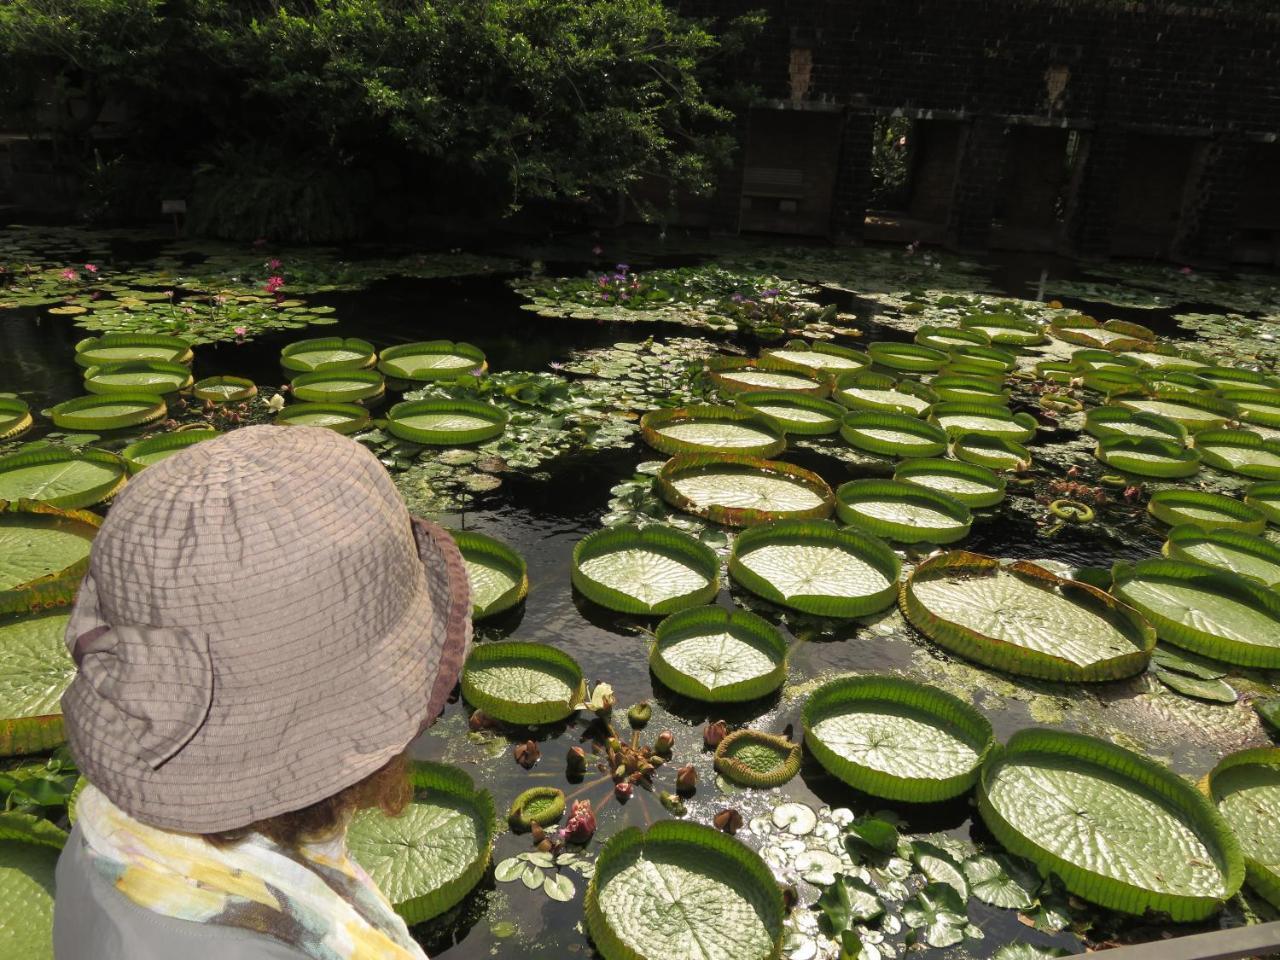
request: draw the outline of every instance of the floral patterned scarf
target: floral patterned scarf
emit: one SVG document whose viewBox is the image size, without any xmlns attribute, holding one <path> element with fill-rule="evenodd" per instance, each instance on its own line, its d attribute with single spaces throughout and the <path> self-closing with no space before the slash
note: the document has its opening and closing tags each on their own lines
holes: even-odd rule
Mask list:
<svg viewBox="0 0 1280 960">
<path fill-rule="evenodd" d="M 278 940 L 317 960 L 428 960 L 424 951 L 411 939 L 407 927 L 363 869 L 348 857 L 344 833 L 329 841 L 287 849 L 256 833 L 228 847 L 217 847 L 197 836 L 149 828 L 122 811 L 91 785 L 78 798 L 76 815 L 90 861 L 127 899 L 152 912 L 183 920 L 246 929 Z"/>
</svg>

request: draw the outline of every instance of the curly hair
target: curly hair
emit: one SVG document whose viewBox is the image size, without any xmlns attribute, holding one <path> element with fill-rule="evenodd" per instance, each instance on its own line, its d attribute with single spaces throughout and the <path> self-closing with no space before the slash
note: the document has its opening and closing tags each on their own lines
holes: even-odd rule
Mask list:
<svg viewBox="0 0 1280 960">
<path fill-rule="evenodd" d="M 254 822 L 241 828 L 202 835 L 205 840 L 217 846 L 230 845 L 253 833 L 261 834 L 281 846 L 296 847 L 308 841 L 328 838 L 343 829 L 358 810 L 377 808 L 389 816 L 401 815 L 412 799 L 412 787 L 408 777 L 408 762 L 406 754 L 402 752 L 368 776 L 328 797 L 303 808 Z"/>
</svg>

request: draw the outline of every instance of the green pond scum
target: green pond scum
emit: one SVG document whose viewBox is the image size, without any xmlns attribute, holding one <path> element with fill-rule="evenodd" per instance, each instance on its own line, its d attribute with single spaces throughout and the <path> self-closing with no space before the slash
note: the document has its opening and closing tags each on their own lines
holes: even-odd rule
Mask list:
<svg viewBox="0 0 1280 960">
<path fill-rule="evenodd" d="M 852 248 L 655 234 L 505 243 L 488 250 L 332 249 L 196 242 L 152 232 L 9 225 L 0 237 L 0 649 L 0 954 L 47 959 L 53 867 L 83 783 L 63 743 L 57 697 L 74 672 L 61 633 L 97 525 L 131 475 L 216 434 L 258 423 L 308 423 L 348 432 L 385 465 L 411 510 L 456 530 L 476 597 L 476 647 L 456 698 L 413 745 L 415 800 L 402 820 L 361 813 L 350 844 L 435 958 L 604 956 L 605 960 L 889 960 L 910 955 L 1029 960 L 1278 918 L 1280 853 L 1244 836 L 1280 805 L 1280 762 L 1274 749 L 1280 665 L 1280 289 L 1275 275 L 1212 273 L 1134 263 L 1008 265 L 903 246 Z M 1078 817 L 1091 819 L 1094 842 L 1076 842 Z"/>
</svg>

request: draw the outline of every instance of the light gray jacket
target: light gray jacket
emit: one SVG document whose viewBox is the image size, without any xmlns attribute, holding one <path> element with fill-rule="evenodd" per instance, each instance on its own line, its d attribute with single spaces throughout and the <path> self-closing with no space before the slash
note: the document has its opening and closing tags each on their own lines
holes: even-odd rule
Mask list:
<svg viewBox="0 0 1280 960">
<path fill-rule="evenodd" d="M 210 924 L 202 924 L 163 916 L 136 905 L 119 892 L 88 860 L 79 828 L 74 828 L 57 864 L 53 940 L 56 960 L 307 960 L 306 954 L 269 937 L 246 930 Z"/>
</svg>

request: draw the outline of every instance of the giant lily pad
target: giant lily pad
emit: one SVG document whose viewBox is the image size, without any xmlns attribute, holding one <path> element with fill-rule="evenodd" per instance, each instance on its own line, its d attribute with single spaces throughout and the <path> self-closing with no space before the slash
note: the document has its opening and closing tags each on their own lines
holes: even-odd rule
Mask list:
<svg viewBox="0 0 1280 960">
<path fill-rule="evenodd" d="M 195 444 L 218 436 L 220 432 L 212 429 L 192 429 L 161 434 L 132 443 L 121 450 L 120 455 L 127 463 L 131 474 L 135 474 L 145 468 Z"/>
<path fill-rule="evenodd" d="M 1266 518 L 1262 513 L 1234 498 L 1219 494 L 1190 490 L 1166 489 L 1153 494 L 1148 503 L 1148 513 L 1170 526 L 1191 523 L 1206 529 L 1227 529 L 1245 533 L 1261 533 L 1266 525 Z"/>
<path fill-rule="evenodd" d="M 512 641 L 479 644 L 472 649 L 462 672 L 461 685 L 463 697 L 490 717 L 512 724 L 533 725 L 557 722 L 570 715 L 586 693 L 581 669 L 574 659 L 556 648 L 547 645 Z"/>
<path fill-rule="evenodd" d="M 23 434 L 33 425 L 33 420 L 27 403 L 19 398 L 13 397 L 0 397 L 0 441 L 13 439 Z"/>
<path fill-rule="evenodd" d="M 905 461 L 899 464 L 894 474 L 894 479 L 913 484 L 944 494 L 972 508 L 978 508 L 994 506 L 1003 500 L 1006 487 L 1005 480 L 986 468 L 973 464 L 938 458 L 925 458 Z"/>
<path fill-rule="evenodd" d="M 1187 370 L 1198 370 L 1210 365 L 1195 357 L 1188 356 L 1171 349 L 1143 349 L 1136 351 L 1125 351 L 1116 355 L 1122 358 L 1133 360 L 1142 365 L 1153 369 L 1168 368 Z"/>
<path fill-rule="evenodd" d="M 621 612 L 643 615 L 662 615 L 709 602 L 719 590 L 719 560 L 711 549 L 692 537 L 671 527 L 619 525 L 605 528 L 585 537 L 575 546 L 572 567 L 572 583 L 588 598 L 602 605 Z"/>
<path fill-rule="evenodd" d="M 473 608 L 473 619 L 479 620 L 507 610 L 519 603 L 528 594 L 529 584 L 526 563 L 520 555 L 499 540 L 472 531 L 452 530 L 450 534 L 462 555 L 467 572 Z"/>
<path fill-rule="evenodd" d="M 892 371 L 901 372 L 937 372 L 949 359 L 948 353 L 942 350 L 916 344 L 907 344 L 888 341 L 879 341 L 868 345 L 868 352 L 876 366 Z"/>
<path fill-rule="evenodd" d="M 299 341 L 288 345 L 281 350 L 281 366 L 287 371 L 298 373 L 351 369 L 365 369 L 373 366 L 376 360 L 376 353 L 372 344 L 364 340 L 355 338 L 325 337 Z"/>
<path fill-rule="evenodd" d="M 1195 435 L 1195 445 L 1204 463 L 1218 469 L 1255 479 L 1280 479 L 1280 441 L 1267 440 L 1258 434 L 1248 430 L 1205 430 Z"/>
<path fill-rule="evenodd" d="M 843 419 L 840 430 L 841 436 L 852 446 L 878 455 L 901 457 L 932 457 L 943 453 L 946 448 L 946 434 L 941 428 L 912 416 L 903 414 L 871 412 L 851 412 Z"/>
<path fill-rule="evenodd" d="M 930 379 L 929 386 L 940 400 L 950 402 L 973 402 L 1003 405 L 1009 400 L 1009 391 L 1004 388 L 1002 379 L 969 375 L 941 374 Z"/>
<path fill-rule="evenodd" d="M 57 447 L 48 447 L 0 458 L 0 501 L 35 500 L 51 506 L 71 509 L 85 507 L 107 500 L 116 493 L 126 480 L 127 468 L 123 460 L 104 451 L 89 449 L 78 451 Z"/>
<path fill-rule="evenodd" d="M 948 352 L 948 361 L 943 371 L 952 374 L 988 376 L 1002 375 L 1011 372 L 1017 364 L 1017 358 L 1009 351 L 996 346 L 962 345 L 951 348 Z"/>
<path fill-rule="evenodd" d="M 468 343 L 441 340 L 397 345 L 383 350 L 379 356 L 378 367 L 381 372 L 398 380 L 422 382 L 454 379 L 467 374 L 479 375 L 488 369 L 485 354 L 476 347 Z"/>
<path fill-rule="evenodd" d="M 757 366 L 753 361 L 733 360 L 711 364 L 710 377 L 722 394 L 735 394 L 744 392 L 765 390 L 776 391 L 782 390 L 802 392 L 823 398 L 829 392 L 830 384 L 827 379 L 790 369 L 772 369 Z"/>
<path fill-rule="evenodd" d="M 952 446 L 952 453 L 960 460 L 994 470 L 1018 470 L 1032 462 L 1032 456 L 1028 448 L 1017 442 L 1001 437 L 993 437 L 980 434 L 965 433 L 957 437 Z"/>
<path fill-rule="evenodd" d="M 1262 514 L 1271 523 L 1280 527 L 1280 480 L 1253 484 L 1245 491 L 1244 500 L 1245 504 Z"/>
<path fill-rule="evenodd" d="M 1177 421 L 1155 413 L 1137 411 L 1121 406 L 1109 405 L 1094 408 L 1086 414 L 1085 430 L 1099 439 L 1109 436 L 1120 436 L 1130 438 L 1149 438 L 1182 444 L 1186 436 L 1186 428 Z"/>
<path fill-rule="evenodd" d="M 1280 427 L 1280 390 L 1268 390 L 1229 388 L 1219 391 L 1223 400 L 1234 405 L 1239 419 L 1246 422 L 1275 428 Z"/>
<path fill-rule="evenodd" d="M 66 649 L 65 633 L 69 614 L 47 612 L 8 617 L 0 625 L 0 757 L 43 752 L 64 741 L 63 726 L 59 698 L 75 676 L 76 667 Z"/>
<path fill-rule="evenodd" d="M 1280 835 L 1275 828 L 1280 821 L 1280 749 L 1261 748 L 1241 751 L 1226 757 L 1211 772 L 1207 780 L 1210 795 L 1219 812 L 1234 831 L 1243 852 L 1247 882 L 1276 907 L 1280 907 Z"/>
<path fill-rule="evenodd" d="M 239 402 L 250 399 L 258 394 L 257 387 L 252 380 L 235 376 L 222 375 L 202 379 L 194 384 L 192 391 L 195 396 L 201 399 L 217 402 Z"/>
<path fill-rule="evenodd" d="M 0 956 L 24 960 L 54 960 L 52 935 L 55 869 L 59 854 L 59 850 L 46 845 L 7 840 L 0 842 Z"/>
<path fill-rule="evenodd" d="M 112 393 L 104 395 L 91 394 L 63 402 L 51 408 L 48 413 L 55 425 L 63 429 L 94 431 L 110 430 L 149 423 L 164 417 L 167 412 L 166 403 L 161 397 L 146 393 Z"/>
<path fill-rule="evenodd" d="M 992 727 L 975 708 L 934 687 L 890 675 L 842 676 L 819 687 L 805 702 L 803 717 L 806 747 L 828 771 L 857 789 L 876 796 L 910 802 L 935 802 L 957 796 L 972 788 L 985 757 L 995 744 Z"/>
<path fill-rule="evenodd" d="M 101 521 L 96 515 L 85 511 L 65 511 L 33 501 L 21 501 L 9 504 L 0 503 L 0 613 L 10 613 L 31 607 L 70 602 L 87 567 L 90 548 Z"/>
<path fill-rule="evenodd" d="M 760 857 L 740 842 L 707 826 L 663 819 L 644 832 L 632 827 L 615 834 L 602 848 L 586 895 L 585 910 L 589 936 L 605 960 L 775 960 L 780 954 L 784 908 L 779 887 Z"/>
<path fill-rule="evenodd" d="M 1228 530 L 1206 530 L 1192 524 L 1172 528 L 1163 549 L 1164 555 L 1170 558 L 1201 563 L 1244 576 L 1274 587 L 1280 585 L 1280 546 L 1262 538 Z"/>
<path fill-rule="evenodd" d="M 1103 740 L 1057 730 L 1035 728 L 1018 731 L 984 766 L 978 788 L 979 811 L 986 825 L 1006 848 L 1035 862 L 1043 874 L 1056 874 L 1070 892 L 1110 909 L 1140 915 L 1151 909 L 1169 914 L 1176 921 L 1200 920 L 1212 914 L 1239 889 L 1245 872 L 1239 846 L 1212 804 L 1183 779 L 1145 758 Z"/>
<path fill-rule="evenodd" d="M 1186 447 L 1180 442 L 1144 436 L 1129 436 L 1114 434 L 1105 434 L 1099 440 L 1094 452 L 1099 461 L 1125 473 L 1146 477 L 1171 478 L 1184 478 L 1199 472 L 1201 460 L 1200 451 Z"/>
<path fill-rule="evenodd" d="M 1111 593 L 1140 612 L 1155 628 L 1161 641 L 1225 662 L 1254 667 L 1280 668 L 1280 594 L 1237 574 L 1181 560 L 1152 558 L 1130 565 L 1116 565 Z"/>
<path fill-rule="evenodd" d="M 84 386 L 92 394 L 150 394 L 161 395 L 170 394 L 191 387 L 193 380 L 189 366 L 175 361 L 135 361 L 87 368 L 84 375 Z"/>
<path fill-rule="evenodd" d="M 834 508 L 834 498 L 828 485 L 816 474 L 784 462 L 763 460 L 746 456 L 689 454 L 673 458 L 664 465 L 659 475 L 659 489 L 664 499 L 678 509 L 730 526 L 746 526 L 783 518 L 826 519 Z"/>
<path fill-rule="evenodd" d="M 871 614 L 892 605 L 901 563 L 889 547 L 873 535 L 849 528 L 841 528 L 829 521 L 784 520 L 747 529 L 736 538 L 729 561 L 729 572 L 733 579 L 754 593 L 774 603 L 822 616 L 853 617 Z"/>
<path fill-rule="evenodd" d="M 679 694 L 707 702 L 734 702 L 751 700 L 765 695 L 780 687 L 786 676 L 787 643 L 777 629 L 761 617 L 745 611 L 712 606 L 687 609 L 670 615 L 659 624 L 650 652 L 649 663 L 654 675 L 668 687 Z"/>
<path fill-rule="evenodd" d="M 738 406 L 768 418 L 787 434 L 806 435 L 822 435 L 837 432 L 845 410 L 836 403 L 794 391 L 749 391 L 735 395 L 735 402 Z"/>
<path fill-rule="evenodd" d="M 957 346 L 974 345 L 985 346 L 990 344 L 990 339 L 983 331 L 954 326 L 938 326 L 925 324 L 918 328 L 913 338 L 916 344 L 944 351 Z"/>
<path fill-rule="evenodd" d="M 975 434 L 1005 438 L 1017 442 L 1024 442 L 1034 437 L 1037 427 L 1035 419 L 1026 413 L 1012 413 L 1008 408 L 993 404 L 966 402 L 943 402 L 933 406 L 930 411 L 929 420 L 941 427 L 952 437 L 964 434 Z"/>
<path fill-rule="evenodd" d="M 501 435 L 506 427 L 508 417 L 505 411 L 494 405 L 463 399 L 424 399 L 397 403 L 387 413 L 387 430 L 395 436 L 417 443 L 435 445 L 463 445 L 483 442 Z"/>
<path fill-rule="evenodd" d="M 382 375 L 376 370 L 323 370 L 298 375 L 291 382 L 292 393 L 297 399 L 310 402 L 333 403 L 347 403 L 372 401 L 384 396 L 385 386 Z"/>
<path fill-rule="evenodd" d="M 793 340 L 786 343 L 783 347 L 762 351 L 757 365 L 765 368 L 772 367 L 810 372 L 837 374 L 866 367 L 872 362 L 866 354 L 854 349 L 820 342 L 809 344 L 801 340 Z"/>
<path fill-rule="evenodd" d="M 1138 412 L 1152 413 L 1173 420 L 1192 432 L 1209 429 L 1219 429 L 1235 415 L 1236 409 L 1232 403 L 1208 394 L 1194 394 L 1181 391 L 1156 391 L 1150 396 L 1124 396 L 1115 401 L 1120 405 Z"/>
<path fill-rule="evenodd" d="M 135 361 L 165 361 L 189 363 L 193 356 L 190 343 L 177 337 L 162 335 L 130 334 L 108 334 L 103 336 L 88 338 L 76 344 L 75 362 L 83 367 L 97 367 Z"/>
<path fill-rule="evenodd" d="M 641 435 L 649 445 L 666 454 L 717 452 L 749 454 L 767 457 L 781 452 L 785 447 L 785 439 L 772 423 L 756 412 L 721 406 L 693 406 L 652 411 L 641 417 Z"/>
<path fill-rule="evenodd" d="M 347 839 L 350 855 L 368 872 L 379 889 L 409 925 L 420 923 L 453 908 L 482 878 L 489 865 L 496 829 L 494 803 L 488 791 L 477 789 L 469 776 L 457 768 L 435 763 L 414 762 L 409 773 L 415 796 L 403 815 L 391 818 L 375 810 L 362 811 L 352 820 Z"/>
<path fill-rule="evenodd" d="M 962 317 L 960 323 L 966 329 L 983 333 L 989 338 L 989 342 L 995 345 L 1018 348 L 1037 345 L 1046 342 L 1048 338 L 1040 324 L 1033 320 L 1005 314 L 989 314 L 977 313 Z"/>
<path fill-rule="evenodd" d="M 1234 367 L 1217 366 L 1204 368 L 1197 371 L 1199 377 L 1222 389 L 1280 389 L 1280 378 L 1252 370 Z"/>
<path fill-rule="evenodd" d="M 358 404 L 348 403 L 304 403 L 291 404 L 281 410 L 276 416 L 276 423 L 283 425 L 319 427 L 330 429 L 342 434 L 352 434 L 368 427 L 370 423 L 370 415 L 368 410 Z"/>
<path fill-rule="evenodd" d="M 912 625 L 943 647 L 969 659 L 1014 674 L 1061 681 L 1102 681 L 1130 676 L 1144 671 L 1155 644 L 1155 632 L 1138 614 L 1094 586 L 1062 578 L 1024 560 L 1004 566 L 997 559 L 961 550 L 933 557 L 917 567 L 900 591 L 902 610 Z"/>
<path fill-rule="evenodd" d="M 930 389 L 912 380 L 897 381 L 887 375 L 871 372 L 859 372 L 844 375 L 837 379 L 833 396 L 839 403 L 854 410 L 904 414 L 919 416 L 927 412 L 936 397 Z"/>
<path fill-rule="evenodd" d="M 878 536 L 904 543 L 928 542 L 938 544 L 950 543 L 967 535 L 972 519 L 969 508 L 961 502 L 945 494 L 903 481 L 893 480 L 866 479 L 850 481 L 840 486 L 836 493 L 836 507 L 841 520 Z"/>
</svg>

